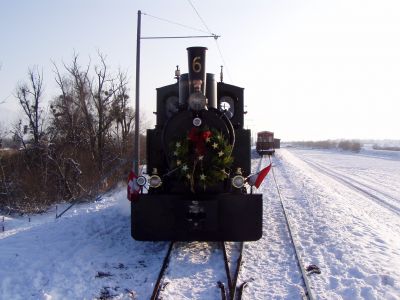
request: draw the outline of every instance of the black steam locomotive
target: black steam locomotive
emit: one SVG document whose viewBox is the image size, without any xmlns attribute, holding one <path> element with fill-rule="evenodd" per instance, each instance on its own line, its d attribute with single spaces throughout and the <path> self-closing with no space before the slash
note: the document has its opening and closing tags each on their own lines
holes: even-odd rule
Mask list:
<svg viewBox="0 0 400 300">
<path fill-rule="evenodd" d="M 246 178 L 251 173 L 251 131 L 243 128 L 244 114 L 243 88 L 221 82 L 217 82 L 214 74 L 205 73 L 206 47 L 189 47 L 188 52 L 188 73 L 181 75 L 177 68 L 176 75 L 177 83 L 157 88 L 157 119 L 155 128 L 147 130 L 147 151 L 148 193 L 140 193 L 135 201 L 132 201 L 132 235 L 134 239 L 150 241 L 164 240 L 187 241 L 249 241 L 258 240 L 262 235 L 262 194 L 247 193 Z M 143 187 L 146 181 L 139 177 L 138 184 Z"/>
</svg>

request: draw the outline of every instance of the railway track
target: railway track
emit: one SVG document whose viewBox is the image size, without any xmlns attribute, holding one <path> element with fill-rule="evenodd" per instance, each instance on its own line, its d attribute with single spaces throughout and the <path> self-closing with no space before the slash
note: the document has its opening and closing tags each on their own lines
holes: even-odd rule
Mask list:
<svg viewBox="0 0 400 300">
<path fill-rule="evenodd" d="M 214 285 L 210 285 L 210 289 L 220 288 L 220 292 L 221 298 L 225 300 L 240 300 L 247 282 L 243 282 L 238 287 L 236 286 L 242 262 L 242 255 L 244 244 L 243 242 L 230 242 L 230 251 L 227 251 L 226 242 L 220 242 L 216 244 L 221 249 L 220 254 L 223 258 L 224 262 L 226 277 L 226 281 L 217 281 Z M 162 299 L 163 292 L 170 282 L 166 281 L 165 278 L 168 271 L 171 259 L 173 253 L 179 249 L 176 242 L 171 242 L 169 245 L 161 267 L 151 295 L 150 300 L 157 300 Z M 232 243 L 238 246 L 234 251 L 235 247 L 232 247 Z M 236 261 L 236 264 L 231 262 Z"/>
<path fill-rule="evenodd" d="M 220 296 L 222 300 L 240 300 L 245 297 L 244 292 L 249 285 L 252 279 L 239 282 L 238 281 L 244 261 L 243 250 L 245 246 L 245 242 L 221 242 L 214 244 L 222 251 L 218 251 L 218 255 L 221 255 L 224 262 L 224 269 L 225 278 L 210 285 L 210 289 L 219 289 Z M 293 236 L 291 223 L 285 207 L 284 200 L 281 194 L 274 172 L 274 167 L 272 166 L 272 174 L 277 191 L 284 216 L 286 221 L 286 225 L 290 236 L 290 240 L 294 250 L 296 262 L 299 268 L 302 277 L 304 293 L 302 298 L 311 300 L 315 299 L 313 292 L 307 278 L 308 274 L 306 269 L 303 267 L 301 258 L 298 249 L 297 242 Z M 165 276 L 170 266 L 171 257 L 175 250 L 179 250 L 175 242 L 171 242 L 165 256 L 161 267 L 150 299 L 153 300 L 162 299 L 163 292 L 170 283 L 165 280 Z M 261 157 L 258 163 L 257 169 L 260 170 L 262 167 L 266 157 Z M 270 163 L 272 163 L 272 158 L 268 156 Z"/>
<path fill-rule="evenodd" d="M 310 161 L 306 159 L 302 159 L 313 168 L 318 171 L 340 183 L 362 194 L 379 205 L 384 207 L 394 213 L 400 216 L 400 207 L 397 206 L 391 203 L 389 202 L 399 203 L 400 203 L 400 200 L 396 199 L 391 196 L 379 191 L 377 191 L 358 181 L 345 175 L 339 173 L 331 170 L 317 163 Z M 387 201 L 384 198 L 388 199 Z"/>
<path fill-rule="evenodd" d="M 165 256 L 156 282 L 150 299 L 153 300 L 159 299 L 159 297 L 161 290 L 166 286 L 163 283 L 164 276 L 169 264 L 173 247 L 174 247 L 175 242 L 170 242 L 168 249 Z"/>
<path fill-rule="evenodd" d="M 218 282 L 218 286 L 220 287 L 222 300 L 227 300 L 225 299 L 234 300 L 238 300 L 242 299 L 243 291 L 247 285 L 249 281 L 244 281 L 238 286 L 237 284 L 240 271 L 242 264 L 243 254 L 244 242 L 237 242 L 238 247 L 239 247 L 236 260 L 236 266 L 234 266 L 232 257 L 233 256 L 229 257 L 226 245 L 226 242 L 221 242 L 221 244 L 223 251 L 225 270 L 227 279 L 228 287 L 228 291 L 224 286 L 223 282 Z M 234 272 L 232 277 L 232 268 Z"/>
<path fill-rule="evenodd" d="M 319 269 L 318 267 L 313 265 L 306 268 L 304 268 L 299 250 L 297 249 L 299 248 L 298 243 L 293 235 L 293 227 L 286 208 L 285 201 L 280 190 L 276 177 L 273 164 L 272 163 L 271 155 L 268 155 L 269 162 L 272 166 L 271 168 L 273 180 L 279 197 L 280 203 L 284 216 L 284 217 L 290 238 L 291 244 L 294 250 L 296 262 L 300 272 L 303 283 L 304 292 L 303 299 L 313 300 L 316 299 L 313 292 L 307 276 L 311 270 L 311 274 L 314 271 L 318 273 Z"/>
<path fill-rule="evenodd" d="M 220 280 L 210 289 L 217 287 L 220 291 L 221 299 L 226 300 L 239 300 L 242 298 L 243 292 L 249 281 L 244 281 L 237 287 L 237 283 L 243 260 L 243 254 L 244 242 L 218 242 L 224 262 L 225 274 L 226 277 L 224 281 Z M 169 245 L 161 267 L 151 295 L 150 300 L 154 300 L 161 299 L 163 290 L 164 290 L 170 282 L 165 282 L 165 276 L 168 270 L 172 254 L 176 248 L 176 242 L 171 242 Z M 261 157 L 258 163 L 257 170 L 261 169 L 263 159 Z"/>
</svg>

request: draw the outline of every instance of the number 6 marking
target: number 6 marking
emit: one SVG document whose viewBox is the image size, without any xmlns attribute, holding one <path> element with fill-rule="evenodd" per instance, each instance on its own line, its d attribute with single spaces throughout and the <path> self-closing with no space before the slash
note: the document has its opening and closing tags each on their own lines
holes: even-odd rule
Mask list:
<svg viewBox="0 0 400 300">
<path fill-rule="evenodd" d="M 198 56 L 194 58 L 192 62 L 192 68 L 194 72 L 198 73 L 200 72 L 202 68 L 201 63 L 201 58 L 202 57 Z"/>
</svg>

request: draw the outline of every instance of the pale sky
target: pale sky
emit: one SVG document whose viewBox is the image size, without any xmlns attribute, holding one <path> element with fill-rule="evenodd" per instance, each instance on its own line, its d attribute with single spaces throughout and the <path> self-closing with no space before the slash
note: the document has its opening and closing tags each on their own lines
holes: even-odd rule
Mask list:
<svg viewBox="0 0 400 300">
<path fill-rule="evenodd" d="M 254 131 L 271 130 L 284 141 L 346 138 L 375 139 L 400 139 L 400 0 L 321 0 L 239 1 L 191 0 L 209 30 L 221 36 L 218 40 L 221 56 L 216 43 L 213 39 L 161 40 L 142 40 L 141 81 L 141 109 L 151 123 L 155 123 L 155 88 L 173 83 L 175 66 L 179 64 L 182 73 L 187 72 L 186 48 L 190 46 L 207 46 L 207 72 L 219 74 L 220 64 L 225 66 L 224 82 L 244 87 L 247 113 L 244 125 Z M 132 106 L 134 106 L 137 11 L 195 28 L 208 31 L 187 0 L 135 0 L 72 0 L 58 1 L 46 0 L 0 0 L 0 103 L 6 98 L 6 103 L 0 105 L 0 116 L 3 129 L 18 110 L 13 94 L 18 82 L 26 81 L 28 68 L 36 65 L 43 70 L 46 100 L 56 95 L 52 60 L 58 64 L 70 62 L 74 52 L 79 53 L 83 65 L 90 59 L 95 63 L 98 49 L 107 56 L 107 62 L 115 72 L 120 68 L 127 71 L 130 77 Z M 195 35 L 205 33 L 167 23 L 143 14 L 142 19 L 142 36 Z"/>
</svg>

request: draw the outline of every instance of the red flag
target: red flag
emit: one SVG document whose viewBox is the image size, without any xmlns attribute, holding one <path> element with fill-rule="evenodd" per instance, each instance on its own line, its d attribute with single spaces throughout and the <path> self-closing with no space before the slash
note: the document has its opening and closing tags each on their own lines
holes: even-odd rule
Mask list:
<svg viewBox="0 0 400 300">
<path fill-rule="evenodd" d="M 127 193 L 127 197 L 129 201 L 133 201 L 137 200 L 139 194 L 140 188 L 141 187 L 136 183 L 137 175 L 131 170 L 128 177 Z"/>
<path fill-rule="evenodd" d="M 257 188 L 259 188 L 259 187 L 266 176 L 269 172 L 270 170 L 272 165 L 271 164 L 269 165 L 257 173 L 254 174 L 248 177 L 248 182 L 252 187 L 253 185 Z"/>
</svg>

